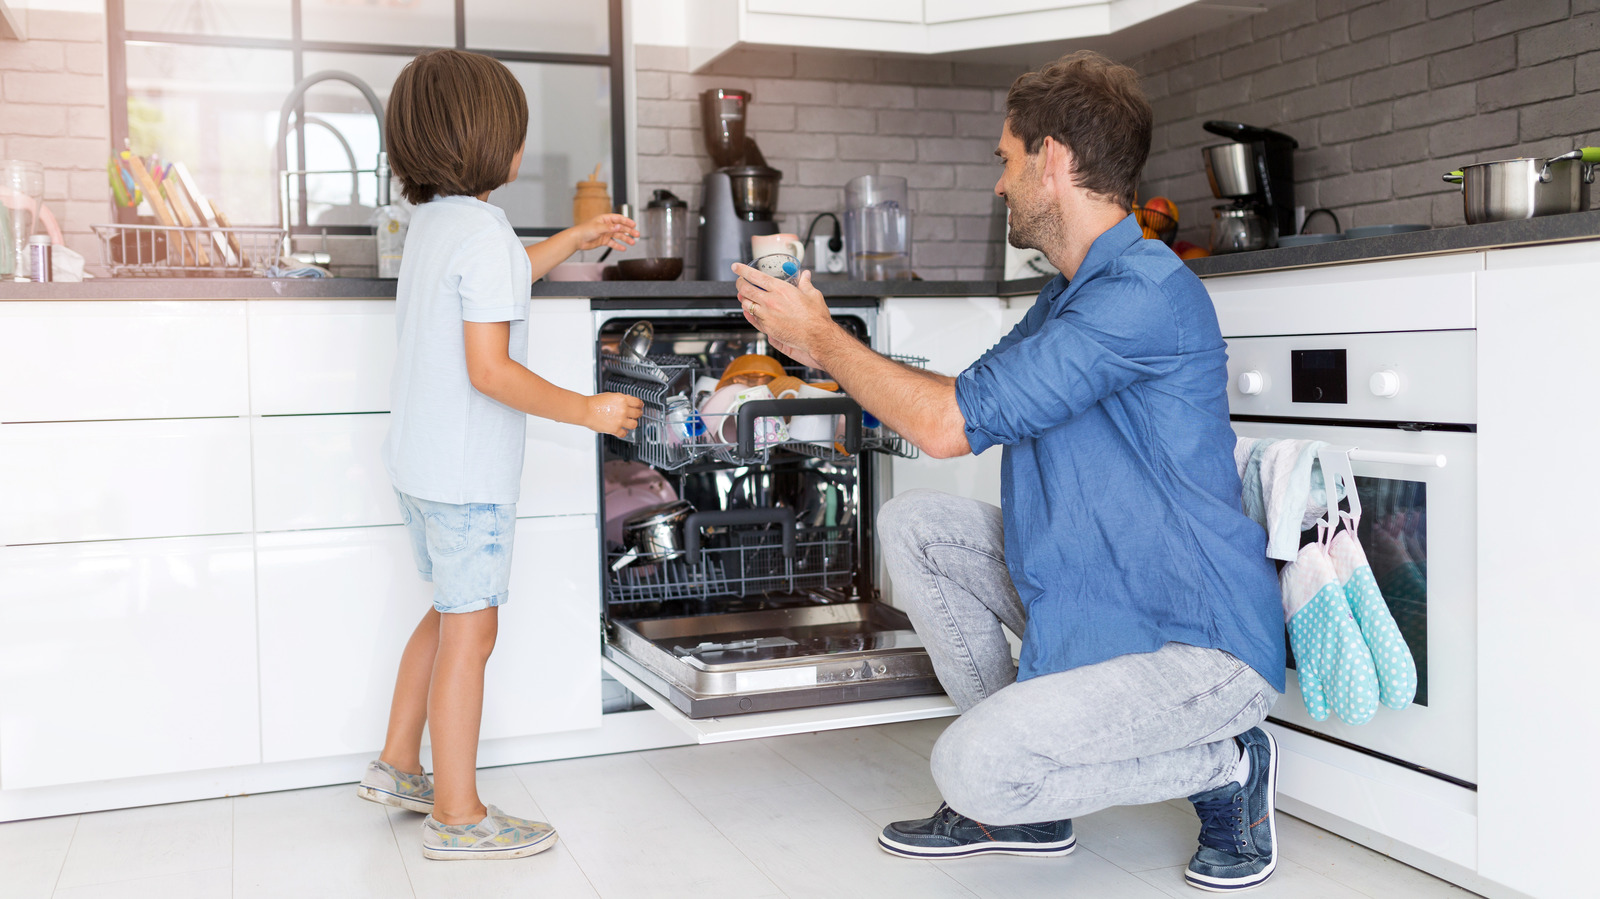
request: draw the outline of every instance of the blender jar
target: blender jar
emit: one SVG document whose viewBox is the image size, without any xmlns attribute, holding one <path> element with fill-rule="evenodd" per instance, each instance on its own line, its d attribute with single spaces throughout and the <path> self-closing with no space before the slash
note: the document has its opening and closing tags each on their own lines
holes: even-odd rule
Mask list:
<svg viewBox="0 0 1600 899">
<path fill-rule="evenodd" d="M 624 278 L 631 280 L 673 280 L 681 275 L 687 240 L 688 212 L 686 203 L 667 190 L 657 189 L 641 214 L 639 222 L 641 235 L 640 244 L 642 258 L 619 261 L 619 269 Z"/>
<path fill-rule="evenodd" d="M 897 176 L 865 175 L 851 180 L 846 187 L 846 207 L 844 225 L 847 260 L 851 278 L 859 280 L 886 280 L 911 278 L 907 180 Z"/>
<path fill-rule="evenodd" d="M 5 213 L 0 223 L 0 277 L 9 276 L 18 281 L 29 280 L 27 249 L 28 241 L 34 232 L 44 195 L 44 172 L 41 164 L 20 160 L 2 160 L 0 164 L 0 208 Z"/>
</svg>

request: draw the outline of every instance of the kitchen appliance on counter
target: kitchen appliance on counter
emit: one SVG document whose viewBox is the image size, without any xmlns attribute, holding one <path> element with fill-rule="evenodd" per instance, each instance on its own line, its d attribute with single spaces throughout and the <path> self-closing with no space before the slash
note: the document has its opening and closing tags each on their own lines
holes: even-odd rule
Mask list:
<svg viewBox="0 0 1600 899">
<path fill-rule="evenodd" d="M 909 207 L 907 180 L 898 176 L 864 175 L 853 179 L 846 185 L 844 231 L 848 269 L 851 277 L 858 280 L 894 280 L 911 278 Z"/>
<path fill-rule="evenodd" d="M 774 218 L 782 172 L 767 165 L 754 139 L 744 133 L 750 93 L 742 90 L 716 88 L 701 92 L 702 132 L 709 154 L 718 167 L 703 179 L 699 254 L 699 279 L 706 280 L 734 281 L 731 264 L 751 261 L 750 237 L 775 233 L 779 230 Z"/>
<path fill-rule="evenodd" d="M 648 464 L 691 511 L 677 519 L 673 535 L 604 546 L 601 576 L 605 598 L 606 658 L 693 719 L 941 692 L 931 662 L 904 614 L 878 600 L 873 520 L 882 487 L 884 455 L 915 456 L 915 448 L 871 418 L 849 397 L 824 390 L 800 391 L 800 398 L 746 401 L 739 407 L 734 428 L 684 428 L 682 400 L 711 389 L 734 360 L 780 362 L 730 303 L 726 309 L 596 310 L 601 389 L 638 395 L 646 404 L 638 427 L 625 441 L 607 436 L 601 446 L 611 471 L 617 460 Z M 822 438 L 764 445 L 757 440 L 758 420 L 785 417 L 795 424 L 813 416 L 834 420 Z M 875 304 L 835 299 L 835 319 L 856 336 L 871 343 L 878 313 Z M 641 317 L 651 320 L 653 337 L 644 359 L 631 359 L 622 352 L 625 337 Z M 823 384 L 826 375 L 789 363 L 782 378 Z M 610 520 L 609 501 L 602 500 L 601 520 Z"/>
<path fill-rule="evenodd" d="M 619 274 L 623 280 L 676 280 L 683 272 L 689 223 L 686 203 L 668 190 L 656 189 L 641 215 L 640 222 L 642 256 L 638 258 L 620 260 L 618 264 Z"/>
<path fill-rule="evenodd" d="M 1213 223 L 1211 253 L 1216 254 L 1276 247 L 1278 235 L 1295 234 L 1293 152 L 1299 145 L 1295 139 L 1279 132 L 1234 122 L 1208 121 L 1203 126 L 1208 132 L 1230 138 L 1231 142 L 1203 147 L 1202 153 L 1211 190 L 1216 198 L 1232 201 L 1213 208 L 1217 220 Z"/>
</svg>

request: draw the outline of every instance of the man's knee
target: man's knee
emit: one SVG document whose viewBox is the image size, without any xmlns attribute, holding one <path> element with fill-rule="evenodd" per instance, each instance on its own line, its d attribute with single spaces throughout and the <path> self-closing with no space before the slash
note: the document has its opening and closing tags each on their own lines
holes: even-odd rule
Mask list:
<svg viewBox="0 0 1600 899">
<path fill-rule="evenodd" d="M 962 814 L 988 824 L 1009 824 L 1030 823 L 1023 810 L 1038 788 L 1038 784 L 1029 781 L 1027 773 L 1030 768 L 1004 735 L 980 728 L 960 726 L 968 719 L 962 718 L 948 728 L 935 745 L 931 758 L 932 775 L 946 803 Z"/>
<path fill-rule="evenodd" d="M 881 540 L 886 545 L 896 545 L 908 543 L 915 532 L 917 523 L 926 519 L 929 505 L 938 503 L 946 494 L 927 488 L 918 488 L 895 495 L 880 507 L 877 519 L 877 529 Z"/>
</svg>

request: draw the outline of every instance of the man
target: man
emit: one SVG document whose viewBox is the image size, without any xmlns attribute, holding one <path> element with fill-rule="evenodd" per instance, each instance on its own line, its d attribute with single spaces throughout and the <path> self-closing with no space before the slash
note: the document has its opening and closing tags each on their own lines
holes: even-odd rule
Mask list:
<svg viewBox="0 0 1600 899">
<path fill-rule="evenodd" d="M 1003 445 L 1002 507 L 924 490 L 898 496 L 883 507 L 879 529 L 897 598 L 926 644 L 941 682 L 962 712 L 934 747 L 931 771 L 946 801 L 932 817 L 886 826 L 879 845 L 896 855 L 933 860 L 982 854 L 1063 855 L 1075 848 L 1071 819 L 1105 807 L 1189 797 L 1201 818 L 1200 845 L 1185 875 L 1199 889 L 1230 890 L 1260 885 L 1275 870 L 1275 744 L 1258 726 L 1285 685 L 1283 619 L 1263 531 L 1242 514 L 1226 399 L 1226 354 L 1212 306 L 1198 279 L 1160 242 L 1144 240 L 1129 208 L 1149 147 L 1152 114 L 1132 70 L 1085 51 L 1018 78 L 1009 92 L 997 155 L 1004 167 L 995 189 L 1008 202 L 1013 246 L 1041 249 L 1060 271 L 1013 331 L 956 378 L 904 367 L 871 351 L 835 325 L 807 274 L 797 288 L 737 265 L 746 317 L 787 355 L 827 372 L 867 409 L 930 456 L 947 458 Z M 1020 670 L 1013 663 L 1002 626 L 1022 636 Z"/>
</svg>

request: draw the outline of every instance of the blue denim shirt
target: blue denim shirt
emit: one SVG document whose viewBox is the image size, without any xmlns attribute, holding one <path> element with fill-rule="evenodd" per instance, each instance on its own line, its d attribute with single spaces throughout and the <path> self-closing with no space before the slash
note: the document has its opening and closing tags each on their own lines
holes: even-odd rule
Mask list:
<svg viewBox="0 0 1600 899">
<path fill-rule="evenodd" d="M 1017 327 L 957 378 L 956 393 L 973 453 L 1003 444 L 1002 501 L 1006 562 L 1028 614 L 1018 675 L 1021 680 L 1159 648 L 1168 642 L 1223 649 L 1250 666 L 1281 692 L 1285 686 L 1285 630 L 1276 574 L 1265 554 L 1266 533 L 1242 512 L 1226 393 L 1226 353 L 1212 303 L 1197 277 L 1160 241 L 1145 240 L 1131 215 L 1097 238 L 1070 285 L 1061 275 L 1049 282 Z"/>
</svg>

